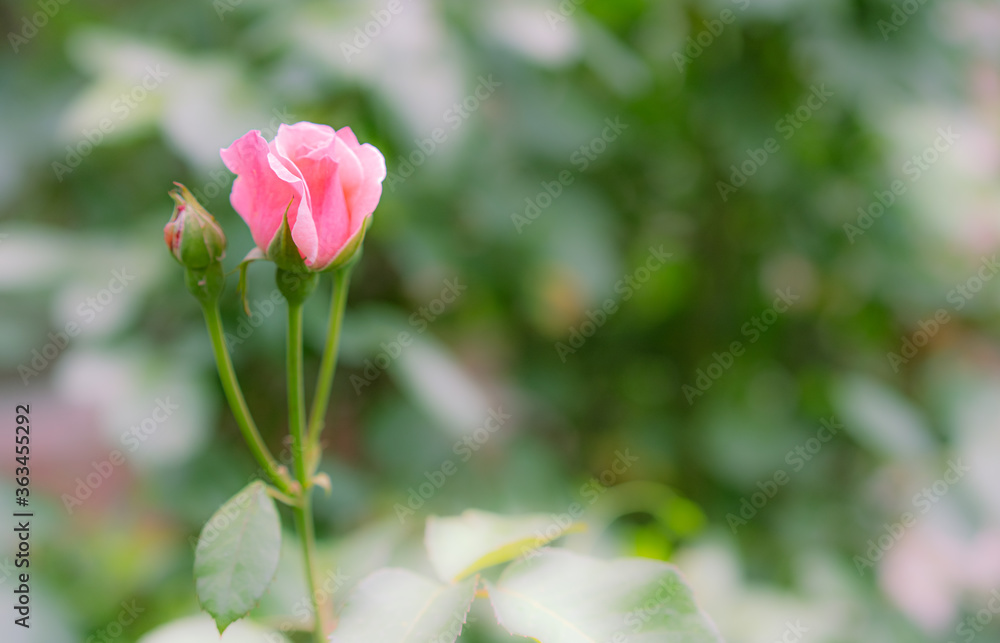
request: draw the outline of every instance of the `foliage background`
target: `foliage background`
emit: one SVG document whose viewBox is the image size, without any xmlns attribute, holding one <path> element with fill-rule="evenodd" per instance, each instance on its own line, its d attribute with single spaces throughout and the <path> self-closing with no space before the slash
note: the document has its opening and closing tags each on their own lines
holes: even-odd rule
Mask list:
<svg viewBox="0 0 1000 643">
<path fill-rule="evenodd" d="M 504 512 L 565 512 L 625 450 L 639 459 L 587 508 L 595 528 L 568 544 L 605 556 L 643 555 L 677 562 L 731 643 L 771 642 L 800 622 L 813 642 L 967 640 L 961 622 L 983 609 L 1000 582 L 998 289 L 989 265 L 999 241 L 1000 11 L 993 3 L 854 0 L 643 1 L 629 0 L 478 2 L 406 0 L 384 28 L 373 21 L 385 2 L 5 2 L 0 8 L 5 43 L 0 58 L 0 409 L 28 401 L 32 408 L 36 641 L 97 641 L 130 601 L 144 610 L 115 640 L 133 641 L 167 622 L 196 613 L 190 540 L 216 507 L 253 476 L 254 466 L 222 401 L 199 312 L 160 240 L 174 179 L 197 189 L 228 232 L 232 267 L 252 243 L 227 198 L 230 178 L 217 153 L 246 130 L 302 120 L 348 126 L 383 150 L 394 175 L 437 127 L 445 136 L 404 181 L 389 181 L 353 283 L 324 464 L 335 491 L 317 509 L 330 568 L 346 574 L 334 602 L 369 569 L 387 563 L 425 566 L 419 547 L 423 517 L 474 507 Z M 264 319 L 232 352 L 251 404 L 275 451 L 284 432 L 283 316 L 254 303 Z M 512 416 L 432 497 L 401 522 L 397 507 L 448 459 L 461 462 L 453 444 L 482 426 L 491 408 Z M 301 593 L 293 551 L 287 569 L 256 619 L 279 627 Z M 117 448 L 127 460 L 70 513 L 62 499 Z M 717 186 L 771 136 L 781 147 L 725 201 Z M 747 349 L 691 404 L 682 391 L 736 340 Z M 317 366 L 329 294 L 323 287 L 307 308 L 308 366 Z M 780 469 L 790 478 L 746 524 L 731 530 L 732 515 Z M 798 471 L 785 458 L 831 418 L 844 428 Z M 661 245 L 672 256 L 626 301 L 615 287 Z M 556 351 L 610 297 L 620 308 L 574 353 Z M 833 93 L 787 140 L 776 124 L 819 87 Z M 123 437 L 167 397 L 179 407 L 131 452 Z M 514 220 L 564 169 L 575 178 L 528 226 Z M 845 230 L 898 178 L 907 191 L 865 230 Z M 771 306 L 779 288 L 799 299 L 754 341 L 744 328 Z M 628 127 L 583 169 L 576 151 L 601 134 L 606 118 Z M 856 564 L 906 511 L 917 517 L 868 569 Z M 891 358 L 943 308 L 948 317 L 905 364 Z M 39 368 L 31 360 L 71 321 L 84 331 Z M 917 174 L 907 162 L 932 146 L 941 128 L 960 137 Z M 954 461 L 969 470 L 924 507 L 914 496 L 941 479 Z M 267 267 L 252 268 L 251 302 L 266 301 L 274 287 Z M 119 295 L 93 305 L 115 269 L 135 276 Z M 490 78 L 501 84 L 459 119 L 454 108 Z M 121 99 L 146 79 L 150 65 L 167 75 L 133 105 Z M 43 9 L 54 15 L 25 42 L 9 38 Z M 223 310 L 230 333 L 248 323 L 231 291 Z M 477 622 L 462 641 L 507 640 Z M 416 342 L 384 360 L 399 332 L 411 332 Z M 4 457 L 1 496 L 11 496 L 12 458 Z M 717 36 L 704 36 L 725 9 L 735 17 Z M 112 126 L 96 146 L 84 141 L 103 118 Z M 355 52 L 345 48 L 366 27 L 377 34 Z M 449 305 L 438 299 L 455 282 L 468 287 Z M 410 317 L 423 307 L 439 311 L 426 327 Z M 1000 630 L 992 622 L 977 636 L 992 641 Z M 3 639 L 23 636 L 4 618 Z M 0 580 L 6 593 L 14 582 L 7 565 Z"/>
</svg>

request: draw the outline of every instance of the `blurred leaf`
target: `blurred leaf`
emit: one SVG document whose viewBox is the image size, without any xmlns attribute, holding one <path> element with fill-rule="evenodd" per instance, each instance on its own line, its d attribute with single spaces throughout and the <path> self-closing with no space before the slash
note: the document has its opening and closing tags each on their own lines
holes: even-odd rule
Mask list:
<svg viewBox="0 0 1000 643">
<path fill-rule="evenodd" d="M 844 420 L 845 427 L 857 441 L 875 453 L 891 459 L 908 459 L 929 454 L 933 451 L 934 440 L 924 419 L 917 409 L 905 398 L 891 388 L 870 377 L 857 375 L 846 378 L 836 385 L 833 392 L 834 399 Z"/>
<path fill-rule="evenodd" d="M 202 607 L 212 615 L 221 633 L 232 623 L 247 614 L 257 604 L 275 575 L 280 555 L 281 535 L 280 519 L 273 500 L 268 496 L 264 482 L 254 481 L 221 507 L 211 518 L 201 533 L 195 554 L 194 572 L 196 579 L 198 596 Z"/>
<path fill-rule="evenodd" d="M 432 341 L 416 338 L 410 345 L 389 344 L 382 354 L 392 359 L 398 358 L 398 368 L 391 372 L 398 377 L 398 382 L 432 418 L 451 434 L 460 436 L 470 434 L 482 425 L 489 407 L 489 397 L 469 371 L 447 348 Z"/>
<path fill-rule="evenodd" d="M 454 585 L 442 585 L 404 569 L 388 568 L 377 571 L 366 578 L 352 592 L 340 617 L 339 626 L 330 639 L 331 643 L 423 643 L 430 640 L 439 643 L 453 643 L 459 636 L 475 596 L 478 576 Z"/>
<path fill-rule="evenodd" d="M 266 630 L 255 624 L 247 622 L 236 623 L 220 637 L 210 618 L 204 615 L 185 618 L 168 623 L 152 631 L 140 639 L 138 643 L 286 643 L 287 639 L 277 632 Z"/>
<path fill-rule="evenodd" d="M 670 541 L 658 525 L 644 525 L 634 529 L 633 538 L 634 555 L 640 557 L 668 561 L 673 550 Z"/>
<path fill-rule="evenodd" d="M 675 534 L 682 537 L 692 535 L 699 531 L 705 526 L 706 520 L 705 514 L 699 506 L 690 500 L 680 497 L 675 497 L 664 505 L 657 515 Z"/>
<path fill-rule="evenodd" d="M 429 557 L 439 577 L 447 581 L 458 581 L 482 569 L 509 561 L 526 554 L 572 531 L 579 531 L 582 526 L 578 523 L 564 525 L 557 523 L 553 517 L 543 514 L 516 516 L 503 516 L 477 510 L 467 510 L 459 516 L 443 518 L 432 516 L 428 518 L 425 539 Z"/>
<path fill-rule="evenodd" d="M 635 558 L 603 561 L 562 550 L 545 550 L 531 558 L 513 564 L 506 569 L 495 586 L 488 584 L 489 594 L 499 622 L 512 634 L 536 639 L 541 643 L 588 643 L 628 639 L 632 643 L 661 643 L 665 641 L 681 641 L 685 643 L 722 642 L 715 627 L 696 605 L 690 591 L 673 566 L 662 562 Z"/>
</svg>

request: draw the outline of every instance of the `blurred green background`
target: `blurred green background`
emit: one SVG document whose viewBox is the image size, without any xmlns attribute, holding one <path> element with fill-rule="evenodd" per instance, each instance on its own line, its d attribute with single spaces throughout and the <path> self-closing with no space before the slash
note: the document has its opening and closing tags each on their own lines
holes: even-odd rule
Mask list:
<svg viewBox="0 0 1000 643">
<path fill-rule="evenodd" d="M 333 607 L 368 570 L 391 563 L 426 568 L 420 543 L 424 518 L 465 509 L 563 514 L 579 502 L 592 528 L 566 545 L 602 556 L 646 555 L 678 563 L 730 643 L 998 640 L 990 600 L 1000 585 L 1000 356 L 995 253 L 1000 237 L 1000 5 L 986 1 L 790 0 L 571 0 L 342 2 L 35 0 L 0 4 L 0 255 L 0 405 L 11 427 L 15 404 L 31 403 L 35 627 L 27 638 L 4 617 L 0 639 L 42 642 L 131 641 L 198 612 L 191 571 L 193 540 L 212 512 L 256 473 L 222 397 L 200 313 L 162 241 L 172 180 L 186 183 L 227 229 L 231 269 L 253 243 L 228 201 L 231 179 L 217 153 L 246 131 L 306 120 L 351 128 L 384 152 L 390 174 L 352 286 L 322 468 L 334 483 L 316 509 Z M 223 304 L 234 360 L 257 421 L 276 452 L 285 428 L 283 305 L 270 305 L 274 269 L 258 264 L 250 269 L 250 318 L 241 311 L 232 278 Z M 299 559 L 290 543 L 279 579 L 253 620 L 275 630 L 302 622 Z M 312 382 L 324 338 L 330 287 L 325 282 L 307 306 L 307 369 Z M 461 641 L 504 641 L 483 612 Z M 458 470 L 424 499 L 419 489 L 450 459 Z M 0 496 L 13 497 L 13 457 L 3 457 Z M 496 432 L 482 431 L 491 412 L 510 415 Z M 0 568 L 2 592 L 13 591 L 10 558 Z M 149 642 L 202 640 L 176 631 Z M 12 555 L 15 536 L 5 527 L 0 543 Z"/>
</svg>

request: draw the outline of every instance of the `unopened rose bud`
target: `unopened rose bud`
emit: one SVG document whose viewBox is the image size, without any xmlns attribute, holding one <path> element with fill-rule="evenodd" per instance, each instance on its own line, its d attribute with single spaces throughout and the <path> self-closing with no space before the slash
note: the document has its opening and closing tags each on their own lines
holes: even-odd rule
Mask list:
<svg viewBox="0 0 1000 643">
<path fill-rule="evenodd" d="M 202 270 L 219 261 L 225 256 L 226 237 L 216 220 L 203 207 L 186 187 L 179 183 L 174 183 L 179 187 L 169 193 L 175 203 L 175 208 L 171 218 L 164 228 L 164 238 L 169 249 L 178 262 L 189 269 Z"/>
</svg>

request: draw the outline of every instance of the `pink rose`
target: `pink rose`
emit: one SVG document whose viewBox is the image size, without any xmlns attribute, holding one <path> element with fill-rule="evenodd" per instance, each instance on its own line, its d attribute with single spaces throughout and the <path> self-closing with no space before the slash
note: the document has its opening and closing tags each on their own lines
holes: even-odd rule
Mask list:
<svg viewBox="0 0 1000 643">
<path fill-rule="evenodd" d="M 348 126 L 336 131 L 331 126 L 300 122 L 293 125 L 281 125 L 273 141 L 267 142 L 257 129 L 250 131 L 220 153 L 225 165 L 237 175 L 231 194 L 231 204 L 249 226 L 255 243 L 267 256 L 272 244 L 277 245 L 286 211 L 292 240 L 308 269 L 318 271 L 342 264 L 350 258 L 361 244 L 369 220 L 379 201 L 386 173 L 385 158 L 373 145 L 360 143 Z"/>
</svg>

